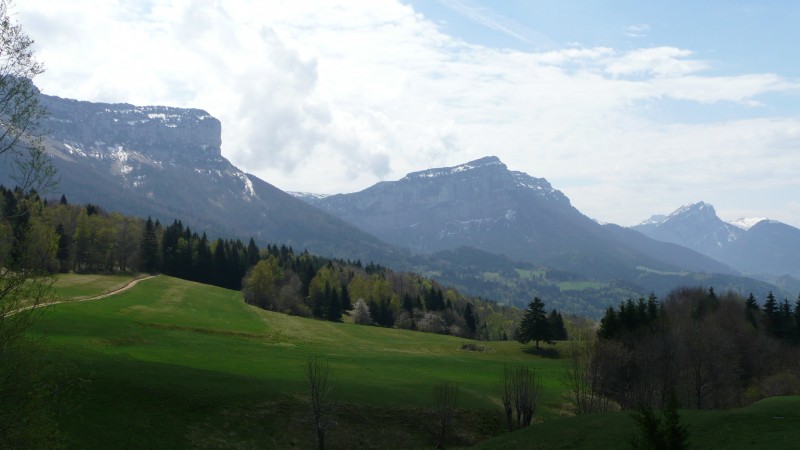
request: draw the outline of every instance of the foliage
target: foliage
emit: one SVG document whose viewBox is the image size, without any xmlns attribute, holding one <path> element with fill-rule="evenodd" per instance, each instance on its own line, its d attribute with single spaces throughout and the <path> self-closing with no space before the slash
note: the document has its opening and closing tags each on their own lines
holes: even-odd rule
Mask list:
<svg viewBox="0 0 800 450">
<path fill-rule="evenodd" d="M 643 404 L 653 408 L 663 406 L 673 388 L 685 406 L 702 409 L 716 409 L 737 406 L 756 399 L 770 391 L 763 382 L 781 373 L 797 377 L 797 365 L 793 363 L 800 355 L 800 349 L 796 344 L 797 332 L 788 300 L 780 304 L 768 296 L 763 313 L 753 307 L 754 299 L 747 300 L 734 293 L 716 294 L 713 289 L 681 288 L 671 292 L 661 305 L 654 298 L 636 303 L 630 300 L 620 305 L 619 309 L 609 308 L 598 332 L 599 344 L 589 347 L 591 355 L 583 359 L 581 372 L 592 382 L 593 395 L 612 399 L 624 408 L 632 408 Z"/>
<path fill-rule="evenodd" d="M 51 415 L 43 403 L 52 392 L 40 377 L 39 343 L 29 339 L 25 334 L 41 315 L 38 307 L 51 299 L 49 271 L 56 269 L 57 235 L 43 223 L 38 213 L 41 206 L 37 192 L 47 192 L 55 181 L 54 169 L 44 152 L 38 130 L 39 120 L 46 115 L 38 100 L 38 93 L 31 80 L 43 71 L 43 66 L 36 60 L 32 50 L 33 42 L 11 18 L 8 1 L 0 0 L 0 160 L 12 167 L 13 178 L 18 185 L 13 191 L 0 186 L 0 448 L 45 448 L 59 446 L 59 436 Z"/>
<path fill-rule="evenodd" d="M 359 298 L 356 303 L 350 317 L 353 317 L 354 323 L 361 325 L 368 325 L 372 324 L 372 321 L 369 308 L 363 298 Z"/>
<path fill-rule="evenodd" d="M 668 398 L 662 409 L 660 417 L 648 405 L 641 405 L 632 416 L 639 429 L 639 434 L 632 438 L 631 444 L 634 449 L 641 450 L 683 450 L 688 448 L 688 441 L 689 433 L 687 427 L 681 422 L 677 407 L 677 401 L 673 392 Z"/>
<path fill-rule="evenodd" d="M 544 341 L 548 343 L 552 343 L 553 332 L 550 321 L 548 321 L 544 303 L 536 296 L 533 301 L 529 303 L 519 327 L 515 335 L 515 339 L 524 344 L 534 340 L 537 350 L 539 347 L 539 342 Z"/>
</svg>

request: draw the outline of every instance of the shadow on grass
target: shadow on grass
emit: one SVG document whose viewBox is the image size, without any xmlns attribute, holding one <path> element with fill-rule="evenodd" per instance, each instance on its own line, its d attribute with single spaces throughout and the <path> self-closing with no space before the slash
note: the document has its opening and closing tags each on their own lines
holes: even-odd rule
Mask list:
<svg viewBox="0 0 800 450">
<path fill-rule="evenodd" d="M 542 347 L 538 348 L 534 347 L 526 347 L 523 351 L 528 354 L 534 355 L 549 359 L 558 359 L 561 357 L 560 353 L 557 349 L 553 348 L 546 348 Z"/>
</svg>

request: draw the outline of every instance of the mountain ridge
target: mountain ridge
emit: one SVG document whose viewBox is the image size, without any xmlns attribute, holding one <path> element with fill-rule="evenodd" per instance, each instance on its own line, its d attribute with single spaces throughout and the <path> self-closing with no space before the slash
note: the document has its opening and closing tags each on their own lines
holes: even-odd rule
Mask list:
<svg viewBox="0 0 800 450">
<path fill-rule="evenodd" d="M 723 273 L 735 273 L 730 268 L 695 252 L 668 247 L 654 241 L 648 248 L 671 254 L 678 251 L 691 260 L 691 264 L 680 264 L 681 258 L 658 258 L 641 252 L 641 239 L 635 244 L 630 243 L 618 233 L 612 233 L 574 208 L 568 198 L 543 178 L 537 178 L 520 171 L 512 171 L 494 155 L 449 167 L 435 168 L 410 173 L 396 181 L 385 181 L 352 194 L 339 194 L 312 200 L 313 204 L 394 245 L 409 248 L 416 253 L 427 254 L 469 246 L 527 262 L 557 267 L 605 280 L 621 277 L 635 277 L 640 266 L 667 271 L 704 267 Z"/>
<path fill-rule="evenodd" d="M 707 255 L 744 273 L 770 280 L 787 275 L 796 279 L 800 278 L 800 257 L 794 249 L 800 248 L 800 229 L 784 223 L 764 218 L 739 219 L 733 222 L 725 222 L 718 217 L 713 206 L 704 202 L 698 202 L 682 206 L 656 223 L 649 220 L 631 228 L 640 232 L 654 239 L 681 245 Z"/>
<path fill-rule="evenodd" d="M 136 106 L 125 103 L 93 103 L 40 94 L 40 103 L 50 112 L 42 127 L 49 130 L 44 143 L 61 179 L 59 190 L 72 202 L 98 204 L 108 210 L 145 217 L 149 216 L 167 223 L 178 217 L 194 230 L 206 230 L 210 235 L 247 240 L 252 237 L 259 243 L 283 243 L 294 247 L 299 251 L 306 249 L 323 256 L 392 262 L 406 252 L 393 247 L 339 219 L 329 215 L 286 193 L 266 182 L 237 168 L 221 155 L 221 123 L 203 110 L 157 106 Z M 14 184 L 7 164 L 0 167 L 0 182 Z"/>
</svg>

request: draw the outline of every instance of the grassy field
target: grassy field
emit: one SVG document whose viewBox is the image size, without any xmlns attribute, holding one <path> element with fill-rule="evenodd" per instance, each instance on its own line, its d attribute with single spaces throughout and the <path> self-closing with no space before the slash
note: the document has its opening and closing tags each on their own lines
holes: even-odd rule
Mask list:
<svg viewBox="0 0 800 450">
<path fill-rule="evenodd" d="M 797 448 L 800 437 L 800 396 L 764 399 L 748 407 L 729 411 L 680 411 L 682 420 L 688 427 L 690 448 L 701 449 L 782 449 Z M 487 450 L 540 449 L 544 450 L 559 449 L 620 449 L 631 448 L 629 441 L 637 429 L 629 412 L 622 412 L 560 418 L 536 424 L 532 427 L 502 436 L 478 445 L 476 449 Z"/>
<path fill-rule="evenodd" d="M 43 319 L 34 326 L 33 334 L 46 336 L 47 362 L 52 375 L 62 380 L 58 409 L 69 448 L 306 448 L 314 446 L 302 366 L 309 355 L 327 357 L 335 373 L 337 402 L 336 424 L 329 430 L 329 448 L 426 448 L 435 444 L 435 429 L 430 411 L 433 385 L 441 381 L 457 382 L 461 390 L 458 424 L 452 445 L 472 445 L 502 431 L 497 385 L 504 364 L 525 363 L 544 376 L 542 418 L 556 417 L 563 401 L 562 360 L 531 356 L 516 342 L 483 343 L 490 351 L 478 352 L 460 349 L 468 341 L 454 337 L 304 319 L 267 312 L 243 304 L 240 293 L 161 276 L 143 282 L 126 292 L 97 301 L 66 303 L 49 307 Z M 81 279 L 73 276 L 56 283 L 60 297 L 93 296 L 128 282 L 122 277 Z"/>
<path fill-rule="evenodd" d="M 312 320 L 271 313 L 243 304 L 240 293 L 161 276 L 142 282 L 125 292 L 98 301 L 67 303 L 48 307 L 43 319 L 34 326 L 31 334 L 45 337 L 47 372 L 60 383 L 54 404 L 68 448 L 93 449 L 122 448 L 174 449 L 187 448 L 315 448 L 315 444 L 302 365 L 311 354 L 328 359 L 335 373 L 337 408 L 327 441 L 331 449 L 374 448 L 432 448 L 436 441 L 431 388 L 439 381 L 451 381 L 460 385 L 460 405 L 449 447 L 466 447 L 482 442 L 480 449 L 509 449 L 626 448 L 635 428 L 628 412 L 577 417 L 561 417 L 564 403 L 563 360 L 530 355 L 518 342 L 479 343 L 490 351 L 480 352 L 461 350 L 467 340 L 446 336 Z M 740 410 L 716 412 L 682 411 L 682 416 L 689 426 L 693 448 L 791 448 L 800 438 L 800 397 L 772 398 Z M 497 386 L 504 364 L 525 363 L 543 376 L 542 401 L 535 425 L 525 430 L 504 435 Z M 131 277 L 69 276 L 56 282 L 60 297 L 66 300 L 95 296 L 126 284 Z"/>
<path fill-rule="evenodd" d="M 53 288 L 56 301 L 79 300 L 99 295 L 116 290 L 124 286 L 136 277 L 132 275 L 88 275 L 62 274 L 57 276 L 53 284 Z"/>
</svg>

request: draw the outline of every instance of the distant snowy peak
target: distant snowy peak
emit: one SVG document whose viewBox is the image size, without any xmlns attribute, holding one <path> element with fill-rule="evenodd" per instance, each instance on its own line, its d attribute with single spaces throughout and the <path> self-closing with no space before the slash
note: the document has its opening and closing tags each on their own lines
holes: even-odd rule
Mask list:
<svg viewBox="0 0 800 450">
<path fill-rule="evenodd" d="M 326 194 L 322 194 L 303 192 L 291 191 L 287 191 L 288 194 L 296 198 L 304 201 L 308 203 L 313 203 L 320 200 L 330 196 Z"/>
<path fill-rule="evenodd" d="M 739 218 L 739 219 L 727 222 L 732 225 L 744 230 L 748 230 L 757 224 L 763 221 L 767 221 L 770 219 L 764 218 Z"/>
<path fill-rule="evenodd" d="M 658 225 L 664 222 L 667 218 L 667 216 L 662 214 L 658 214 L 656 215 L 652 215 L 649 219 L 645 220 L 638 224 L 640 226 L 653 226 Z"/>
<path fill-rule="evenodd" d="M 489 167 L 498 167 L 505 171 L 508 167 L 495 156 L 490 156 L 452 167 L 436 168 L 410 173 L 404 177 L 401 181 L 429 178 L 435 178 L 442 177 Z"/>
<path fill-rule="evenodd" d="M 713 206 L 707 203 L 700 201 L 700 202 L 683 205 L 668 216 L 663 220 L 666 221 L 678 217 L 692 215 L 699 215 L 716 216 L 716 212 Z"/>
</svg>

